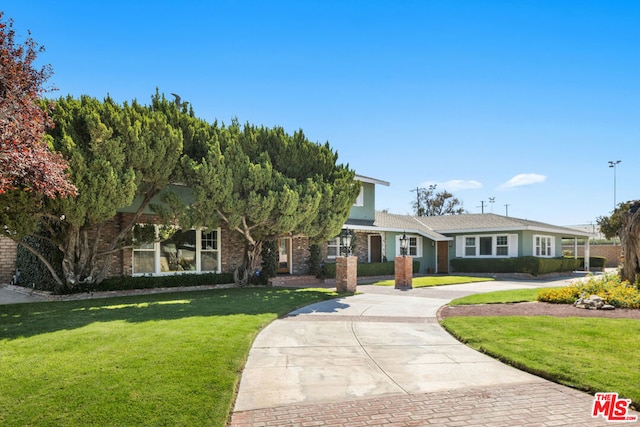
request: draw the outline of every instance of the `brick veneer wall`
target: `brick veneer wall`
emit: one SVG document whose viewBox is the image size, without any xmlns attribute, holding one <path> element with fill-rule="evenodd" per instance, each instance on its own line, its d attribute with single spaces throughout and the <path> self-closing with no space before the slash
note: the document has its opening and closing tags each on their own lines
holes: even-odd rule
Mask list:
<svg viewBox="0 0 640 427">
<path fill-rule="evenodd" d="M 0 237 L 0 284 L 8 284 L 15 273 L 17 250 L 17 244 L 11 239 L 4 237 Z"/>
<path fill-rule="evenodd" d="M 618 267 L 622 250 L 620 245 L 590 245 L 590 256 L 595 257 L 606 257 L 606 267 L 613 268 Z M 574 245 L 563 245 L 562 250 L 566 254 L 574 255 Z M 578 245 L 578 252 L 577 256 L 584 256 L 584 245 Z"/>
</svg>

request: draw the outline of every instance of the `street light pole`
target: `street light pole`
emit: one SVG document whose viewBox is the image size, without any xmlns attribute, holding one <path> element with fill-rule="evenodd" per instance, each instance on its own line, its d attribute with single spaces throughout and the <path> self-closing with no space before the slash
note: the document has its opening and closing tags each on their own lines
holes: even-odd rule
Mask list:
<svg viewBox="0 0 640 427">
<path fill-rule="evenodd" d="M 621 160 L 618 160 L 614 161 L 608 161 L 610 169 L 611 168 L 613 168 L 614 172 L 614 202 L 613 211 L 615 211 L 617 205 L 616 190 L 616 166 L 621 163 Z"/>
</svg>

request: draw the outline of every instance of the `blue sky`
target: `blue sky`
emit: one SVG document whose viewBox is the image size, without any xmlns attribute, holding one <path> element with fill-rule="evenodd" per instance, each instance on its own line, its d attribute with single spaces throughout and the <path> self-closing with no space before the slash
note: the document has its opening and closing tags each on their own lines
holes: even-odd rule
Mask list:
<svg viewBox="0 0 640 427">
<path fill-rule="evenodd" d="M 284 127 L 289 133 L 302 128 L 310 141 L 329 142 L 344 162 L 361 174 L 390 182 L 390 187 L 378 187 L 376 206 L 394 213 L 410 213 L 415 188 L 434 184 L 453 193 L 470 213 L 480 213 L 483 200 L 486 211 L 561 225 L 588 224 L 611 212 L 614 202 L 614 169 L 608 167 L 608 160 L 617 160 L 615 194 L 618 202 L 640 198 L 634 164 L 640 153 L 640 1 L 489 1 L 432 0 L 418 1 L 124 1 L 96 2 L 62 1 L 11 2 L 1 7 L 23 37 L 29 29 L 33 38 L 47 49 L 39 58 L 53 67 L 56 96 L 87 94 L 102 99 L 108 94 L 118 101 L 135 99 L 146 104 L 157 87 L 164 94 L 176 93 L 193 105 L 197 117 L 228 122 L 233 118 L 259 125 Z"/>
</svg>

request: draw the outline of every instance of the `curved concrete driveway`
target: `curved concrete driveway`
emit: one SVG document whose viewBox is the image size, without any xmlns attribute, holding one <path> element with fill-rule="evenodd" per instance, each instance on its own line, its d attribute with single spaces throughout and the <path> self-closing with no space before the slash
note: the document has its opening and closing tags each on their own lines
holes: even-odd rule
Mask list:
<svg viewBox="0 0 640 427">
<path fill-rule="evenodd" d="M 349 423 L 368 425 L 498 425 L 498 420 L 505 425 L 605 425 L 604 420 L 590 417 L 592 396 L 554 384 L 501 363 L 460 343 L 441 328 L 435 319 L 437 310 L 452 299 L 465 295 L 503 289 L 530 288 L 568 284 L 568 279 L 550 282 L 530 281 L 499 281 L 416 289 L 405 291 L 367 285 L 358 285 L 359 295 L 314 304 L 298 310 L 266 327 L 255 340 L 242 376 L 231 426 L 270 425 L 345 425 Z M 462 401 L 471 410 L 461 410 L 458 406 Z"/>
</svg>

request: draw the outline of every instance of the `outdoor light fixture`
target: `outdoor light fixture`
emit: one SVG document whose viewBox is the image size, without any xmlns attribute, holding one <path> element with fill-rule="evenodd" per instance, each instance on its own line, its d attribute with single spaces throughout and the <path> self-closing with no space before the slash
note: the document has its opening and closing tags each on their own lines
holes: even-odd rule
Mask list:
<svg viewBox="0 0 640 427">
<path fill-rule="evenodd" d="M 400 239 L 400 248 L 401 254 L 403 257 L 406 256 L 408 247 L 408 238 L 406 237 L 406 233 L 403 232 L 402 238 L 401 236 Z"/>
<path fill-rule="evenodd" d="M 341 251 L 345 252 L 344 253 L 344 256 L 349 256 L 351 251 L 352 236 L 352 232 L 347 228 L 346 228 L 341 231 L 340 236 L 340 241 Z"/>
</svg>

